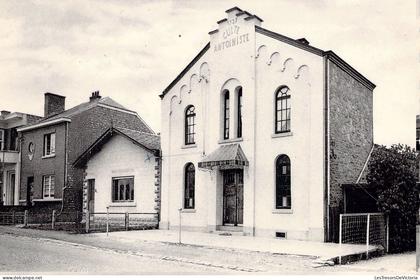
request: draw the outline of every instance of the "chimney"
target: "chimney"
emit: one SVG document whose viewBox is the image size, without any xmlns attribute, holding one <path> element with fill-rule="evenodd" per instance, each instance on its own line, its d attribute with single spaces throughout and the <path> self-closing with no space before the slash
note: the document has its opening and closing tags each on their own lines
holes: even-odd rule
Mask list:
<svg viewBox="0 0 420 280">
<path fill-rule="evenodd" d="M 89 97 L 90 102 L 94 101 L 101 98 L 100 94 L 99 96 L 99 91 L 96 91 L 92 92 L 90 99 Z"/>
<path fill-rule="evenodd" d="M 2 114 L 0 116 L 3 118 L 10 114 L 10 111 L 2 110 L 0 113 Z"/>
<path fill-rule="evenodd" d="M 65 110 L 65 98 L 66 97 L 48 92 L 44 94 L 45 98 L 44 99 L 44 117 L 49 117 L 53 115 L 59 114 Z"/>
</svg>

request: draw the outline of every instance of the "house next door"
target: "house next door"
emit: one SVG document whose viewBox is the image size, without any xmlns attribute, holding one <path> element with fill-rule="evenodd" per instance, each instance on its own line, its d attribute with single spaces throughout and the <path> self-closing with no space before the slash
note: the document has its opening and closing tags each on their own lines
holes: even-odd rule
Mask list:
<svg viewBox="0 0 420 280">
<path fill-rule="evenodd" d="M 233 170 L 225 170 L 223 173 L 223 225 L 231 225 L 235 226 L 243 224 L 243 170 L 239 169 Z"/>
</svg>

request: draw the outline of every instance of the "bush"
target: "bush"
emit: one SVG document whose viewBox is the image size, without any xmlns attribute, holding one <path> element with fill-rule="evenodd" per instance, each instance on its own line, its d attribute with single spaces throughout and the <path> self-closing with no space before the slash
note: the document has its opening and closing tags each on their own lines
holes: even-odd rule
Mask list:
<svg viewBox="0 0 420 280">
<path fill-rule="evenodd" d="M 378 198 L 377 202 L 378 210 L 389 215 L 389 252 L 394 253 L 416 250 L 416 222 L 419 205 L 419 200 L 418 193 L 416 189 L 416 152 L 406 145 L 397 144 L 387 148 L 384 146 L 376 146 L 371 156 L 368 166 L 368 173 L 366 179 L 368 184 L 375 189 Z"/>
</svg>

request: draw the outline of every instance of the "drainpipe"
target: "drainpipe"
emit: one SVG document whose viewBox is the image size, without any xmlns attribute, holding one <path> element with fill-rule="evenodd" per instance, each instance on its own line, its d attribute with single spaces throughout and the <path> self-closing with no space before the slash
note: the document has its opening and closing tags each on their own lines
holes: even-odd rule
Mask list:
<svg viewBox="0 0 420 280">
<path fill-rule="evenodd" d="M 325 213 L 324 214 L 324 241 L 331 241 L 330 228 L 330 212 L 329 214 L 330 206 L 330 172 L 329 159 L 330 155 L 329 132 L 329 96 L 328 77 L 329 73 L 328 64 L 328 56 L 324 56 L 324 148 L 325 146 L 324 157 L 324 209 Z"/>
<path fill-rule="evenodd" d="M 257 141 L 257 136 L 256 138 L 257 132 L 257 65 L 255 60 L 256 54 L 256 32 L 254 32 L 253 58 L 254 70 L 254 116 L 253 139 L 254 137 L 253 146 L 253 150 L 254 148 L 253 155 L 254 159 L 253 168 L 253 174 L 254 172 L 253 181 L 253 236 L 255 236 L 256 232 L 256 220 L 255 222 L 256 216 L 256 173 L 257 159 L 256 155 Z"/>
<path fill-rule="evenodd" d="M 68 164 L 68 122 L 65 122 L 65 139 L 64 156 L 65 154 L 64 161 L 64 178 L 63 183 L 64 181 L 64 186 L 62 190 L 62 195 L 61 208 L 59 213 L 58 214 L 60 216 L 64 208 L 64 197 L 65 189 L 68 188 Z"/>
<path fill-rule="evenodd" d="M 2 183 L 2 193 L 0 194 L 2 197 L 3 205 L 5 204 L 4 197 L 5 199 L 5 194 L 4 196 L 5 190 L 6 181 L 5 178 L 5 163 L 4 165 L 5 157 L 5 153 L 4 151 L 0 151 L 2 152 L 2 166 L 1 164 L 2 168 L 1 167 L 2 175 L 2 179 L 1 177 Z"/>
</svg>

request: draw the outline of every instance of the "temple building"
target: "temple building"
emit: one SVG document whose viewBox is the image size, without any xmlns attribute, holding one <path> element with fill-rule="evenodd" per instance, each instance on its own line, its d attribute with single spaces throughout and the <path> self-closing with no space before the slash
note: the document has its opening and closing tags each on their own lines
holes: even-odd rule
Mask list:
<svg viewBox="0 0 420 280">
<path fill-rule="evenodd" d="M 209 32 L 209 42 L 161 94 L 161 140 L 162 162 L 161 216 L 160 229 L 177 229 L 181 223 L 183 230 L 208 232 L 229 231 L 241 232 L 245 235 L 320 241 L 333 241 L 337 239 L 338 215 L 343 212 L 343 184 L 356 183 L 362 171 L 373 145 L 372 99 L 375 85 L 332 51 L 324 51 L 311 45 L 306 38 L 293 39 L 263 28 L 261 18 L 235 7 L 226 11 L 226 17 L 218 22 L 218 29 Z"/>
</svg>

